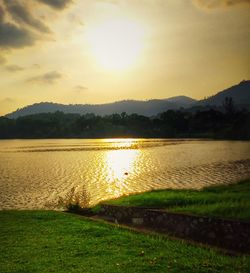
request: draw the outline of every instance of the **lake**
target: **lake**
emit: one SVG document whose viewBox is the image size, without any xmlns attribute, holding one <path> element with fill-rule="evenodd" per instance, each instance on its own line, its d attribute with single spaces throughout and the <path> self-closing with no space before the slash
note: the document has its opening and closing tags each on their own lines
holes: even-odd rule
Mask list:
<svg viewBox="0 0 250 273">
<path fill-rule="evenodd" d="M 166 139 L 59 139 L 51 140 L 0 140 L 0 209 L 46 209 L 55 208 L 60 198 L 65 198 L 74 187 L 75 192 L 86 191 L 92 205 L 106 199 L 114 198 L 126 194 L 145 191 L 154 189 L 171 188 L 177 189 L 188 188 L 199 189 L 210 185 L 231 183 L 250 177 L 250 142 L 244 141 L 177 140 Z"/>
</svg>

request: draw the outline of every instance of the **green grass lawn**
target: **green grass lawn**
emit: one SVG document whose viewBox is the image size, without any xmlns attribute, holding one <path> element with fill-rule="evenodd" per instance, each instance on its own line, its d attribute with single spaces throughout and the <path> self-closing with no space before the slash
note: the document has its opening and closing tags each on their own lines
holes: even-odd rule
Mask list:
<svg viewBox="0 0 250 273">
<path fill-rule="evenodd" d="M 250 220 L 250 179 L 235 184 L 204 188 L 203 190 L 160 190 L 127 196 L 106 202 L 105 203 L 128 206 L 132 206 L 155 207 L 168 209 L 169 211 L 190 213 L 202 215 L 217 216 L 222 217 L 246 220 Z"/>
<path fill-rule="evenodd" d="M 218 272 L 250 272 L 250 256 L 232 257 L 221 254 L 213 250 L 192 246 L 180 241 L 167 239 L 162 237 L 142 234 L 126 230 L 103 223 L 99 223 L 83 219 L 78 216 L 61 212 L 43 211 L 0 211 L 0 273 L 21 272 L 25 273 L 62 272 L 100 273 L 125 272 L 131 273 L 152 272 L 209 272 L 213 273 Z"/>
</svg>

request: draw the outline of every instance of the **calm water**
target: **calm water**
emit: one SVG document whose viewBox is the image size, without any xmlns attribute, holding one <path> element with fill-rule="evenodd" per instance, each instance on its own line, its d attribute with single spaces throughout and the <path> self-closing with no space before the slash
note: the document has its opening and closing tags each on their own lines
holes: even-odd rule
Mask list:
<svg viewBox="0 0 250 273">
<path fill-rule="evenodd" d="M 162 188 L 201 188 L 205 186 L 222 183 L 230 183 L 242 179 L 250 177 L 250 142 L 232 141 L 167 140 L 151 139 L 102 139 L 98 140 L 0 140 L 0 209 L 7 209 L 18 208 L 22 209 L 51 208 L 57 202 L 60 197 L 64 198 L 73 187 L 80 192 L 83 188 L 89 193 L 91 204 L 107 199 L 130 193 Z"/>
</svg>

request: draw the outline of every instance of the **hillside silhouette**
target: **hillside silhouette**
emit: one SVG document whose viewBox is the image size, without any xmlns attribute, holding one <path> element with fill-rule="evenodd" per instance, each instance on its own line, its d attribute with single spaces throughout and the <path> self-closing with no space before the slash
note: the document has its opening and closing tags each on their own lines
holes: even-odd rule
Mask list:
<svg viewBox="0 0 250 273">
<path fill-rule="evenodd" d="M 226 97 L 220 108 L 224 111 L 212 109 L 193 112 L 182 110 L 169 110 L 161 113 L 154 117 L 148 117 L 136 114 L 127 114 L 126 112 L 103 116 L 92 114 L 87 114 L 83 115 L 77 114 L 68 114 L 58 111 L 54 113 L 44 113 L 20 117 L 14 119 L 10 119 L 6 117 L 0 117 L 0 138 L 91 138 L 131 137 L 148 138 L 204 138 L 227 139 L 250 139 L 250 112 L 247 110 L 238 110 L 236 109 L 232 98 Z"/>
<path fill-rule="evenodd" d="M 66 113 L 84 114 L 88 113 L 92 113 L 103 116 L 108 115 L 115 113 L 120 113 L 125 112 L 129 114 L 137 113 L 138 114 L 148 116 L 152 116 L 169 109 L 178 109 L 182 107 L 185 108 L 190 107 L 196 100 L 183 96 L 179 96 L 168 99 L 154 99 L 146 101 L 130 100 L 125 100 L 112 103 L 100 104 L 83 104 L 67 105 L 49 102 L 44 102 L 38 103 L 25 107 L 7 115 L 7 117 L 12 118 L 16 118 L 22 116 L 41 113 L 52 113 L 58 111 Z"/>
<path fill-rule="evenodd" d="M 226 97 L 230 97 L 233 99 L 235 106 L 240 109 L 245 108 L 250 110 L 250 81 L 242 81 L 242 82 L 229 88 L 217 93 L 217 94 L 203 100 L 198 101 L 185 96 L 181 96 L 164 99 L 154 99 L 146 101 L 130 100 L 125 100 L 112 103 L 100 104 L 93 105 L 89 104 L 83 104 L 67 105 L 49 102 L 43 102 L 30 105 L 6 115 L 6 117 L 11 118 L 42 113 L 52 113 L 58 111 L 65 113 L 71 113 L 83 115 L 84 114 L 91 113 L 102 116 L 109 115 L 116 113 L 120 114 L 124 112 L 131 114 L 135 113 L 139 115 L 143 115 L 148 117 L 155 116 L 160 113 L 169 110 L 188 109 L 188 111 L 193 111 L 205 109 L 208 110 L 212 108 L 218 110 L 223 110 L 221 106 Z"/>
</svg>

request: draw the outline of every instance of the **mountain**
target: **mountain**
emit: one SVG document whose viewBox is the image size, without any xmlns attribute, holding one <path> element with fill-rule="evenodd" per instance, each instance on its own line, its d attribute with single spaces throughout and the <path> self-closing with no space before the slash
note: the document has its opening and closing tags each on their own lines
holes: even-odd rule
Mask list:
<svg viewBox="0 0 250 273">
<path fill-rule="evenodd" d="M 61 111 L 65 113 L 75 113 L 80 114 L 93 113 L 99 115 L 110 115 L 108 114 L 127 112 L 125 113 L 130 114 L 135 113 L 147 116 L 151 116 L 156 115 L 160 112 L 163 112 L 169 109 L 187 108 L 194 104 L 197 100 L 184 96 L 180 96 L 167 99 L 154 99 L 146 101 L 129 100 L 125 100 L 112 103 L 100 104 L 96 105 L 86 104 L 67 105 L 49 102 L 44 102 L 38 103 L 28 106 L 6 115 L 6 117 L 11 118 L 16 118 L 22 116 L 30 115 L 34 114 Z"/>
<path fill-rule="evenodd" d="M 182 108 L 192 111 L 208 109 L 212 107 L 221 108 L 226 97 L 232 97 L 234 104 L 237 108 L 245 108 L 250 109 L 250 82 L 248 79 L 247 81 L 243 81 L 238 84 L 219 92 L 213 96 L 203 100 L 198 101 L 185 96 L 181 96 L 164 99 L 154 99 L 146 101 L 130 100 L 125 100 L 112 103 L 100 104 L 93 105 L 89 104 L 83 104 L 67 105 L 49 102 L 43 102 L 30 105 L 9 114 L 5 117 L 12 118 L 16 118 L 22 116 L 30 115 L 34 114 L 61 111 L 65 113 L 75 113 L 80 114 L 93 113 L 100 116 L 125 112 L 129 114 L 135 113 L 146 116 L 153 116 L 170 109 L 176 110 Z"/>
<path fill-rule="evenodd" d="M 235 105 L 239 107 L 244 107 L 249 108 L 250 104 L 250 81 L 248 80 L 244 80 L 238 84 L 224 90 L 220 92 L 215 95 L 208 98 L 200 101 L 196 103 L 196 105 L 205 106 L 221 106 L 223 103 L 226 97 L 230 97 L 232 98 Z"/>
<path fill-rule="evenodd" d="M 182 107 L 186 108 L 193 104 L 193 103 L 197 101 L 198 100 L 195 100 L 189 97 L 185 96 L 175 96 L 177 97 L 172 97 L 164 100 L 167 100 L 169 102 L 178 103 L 182 105 Z"/>
</svg>

